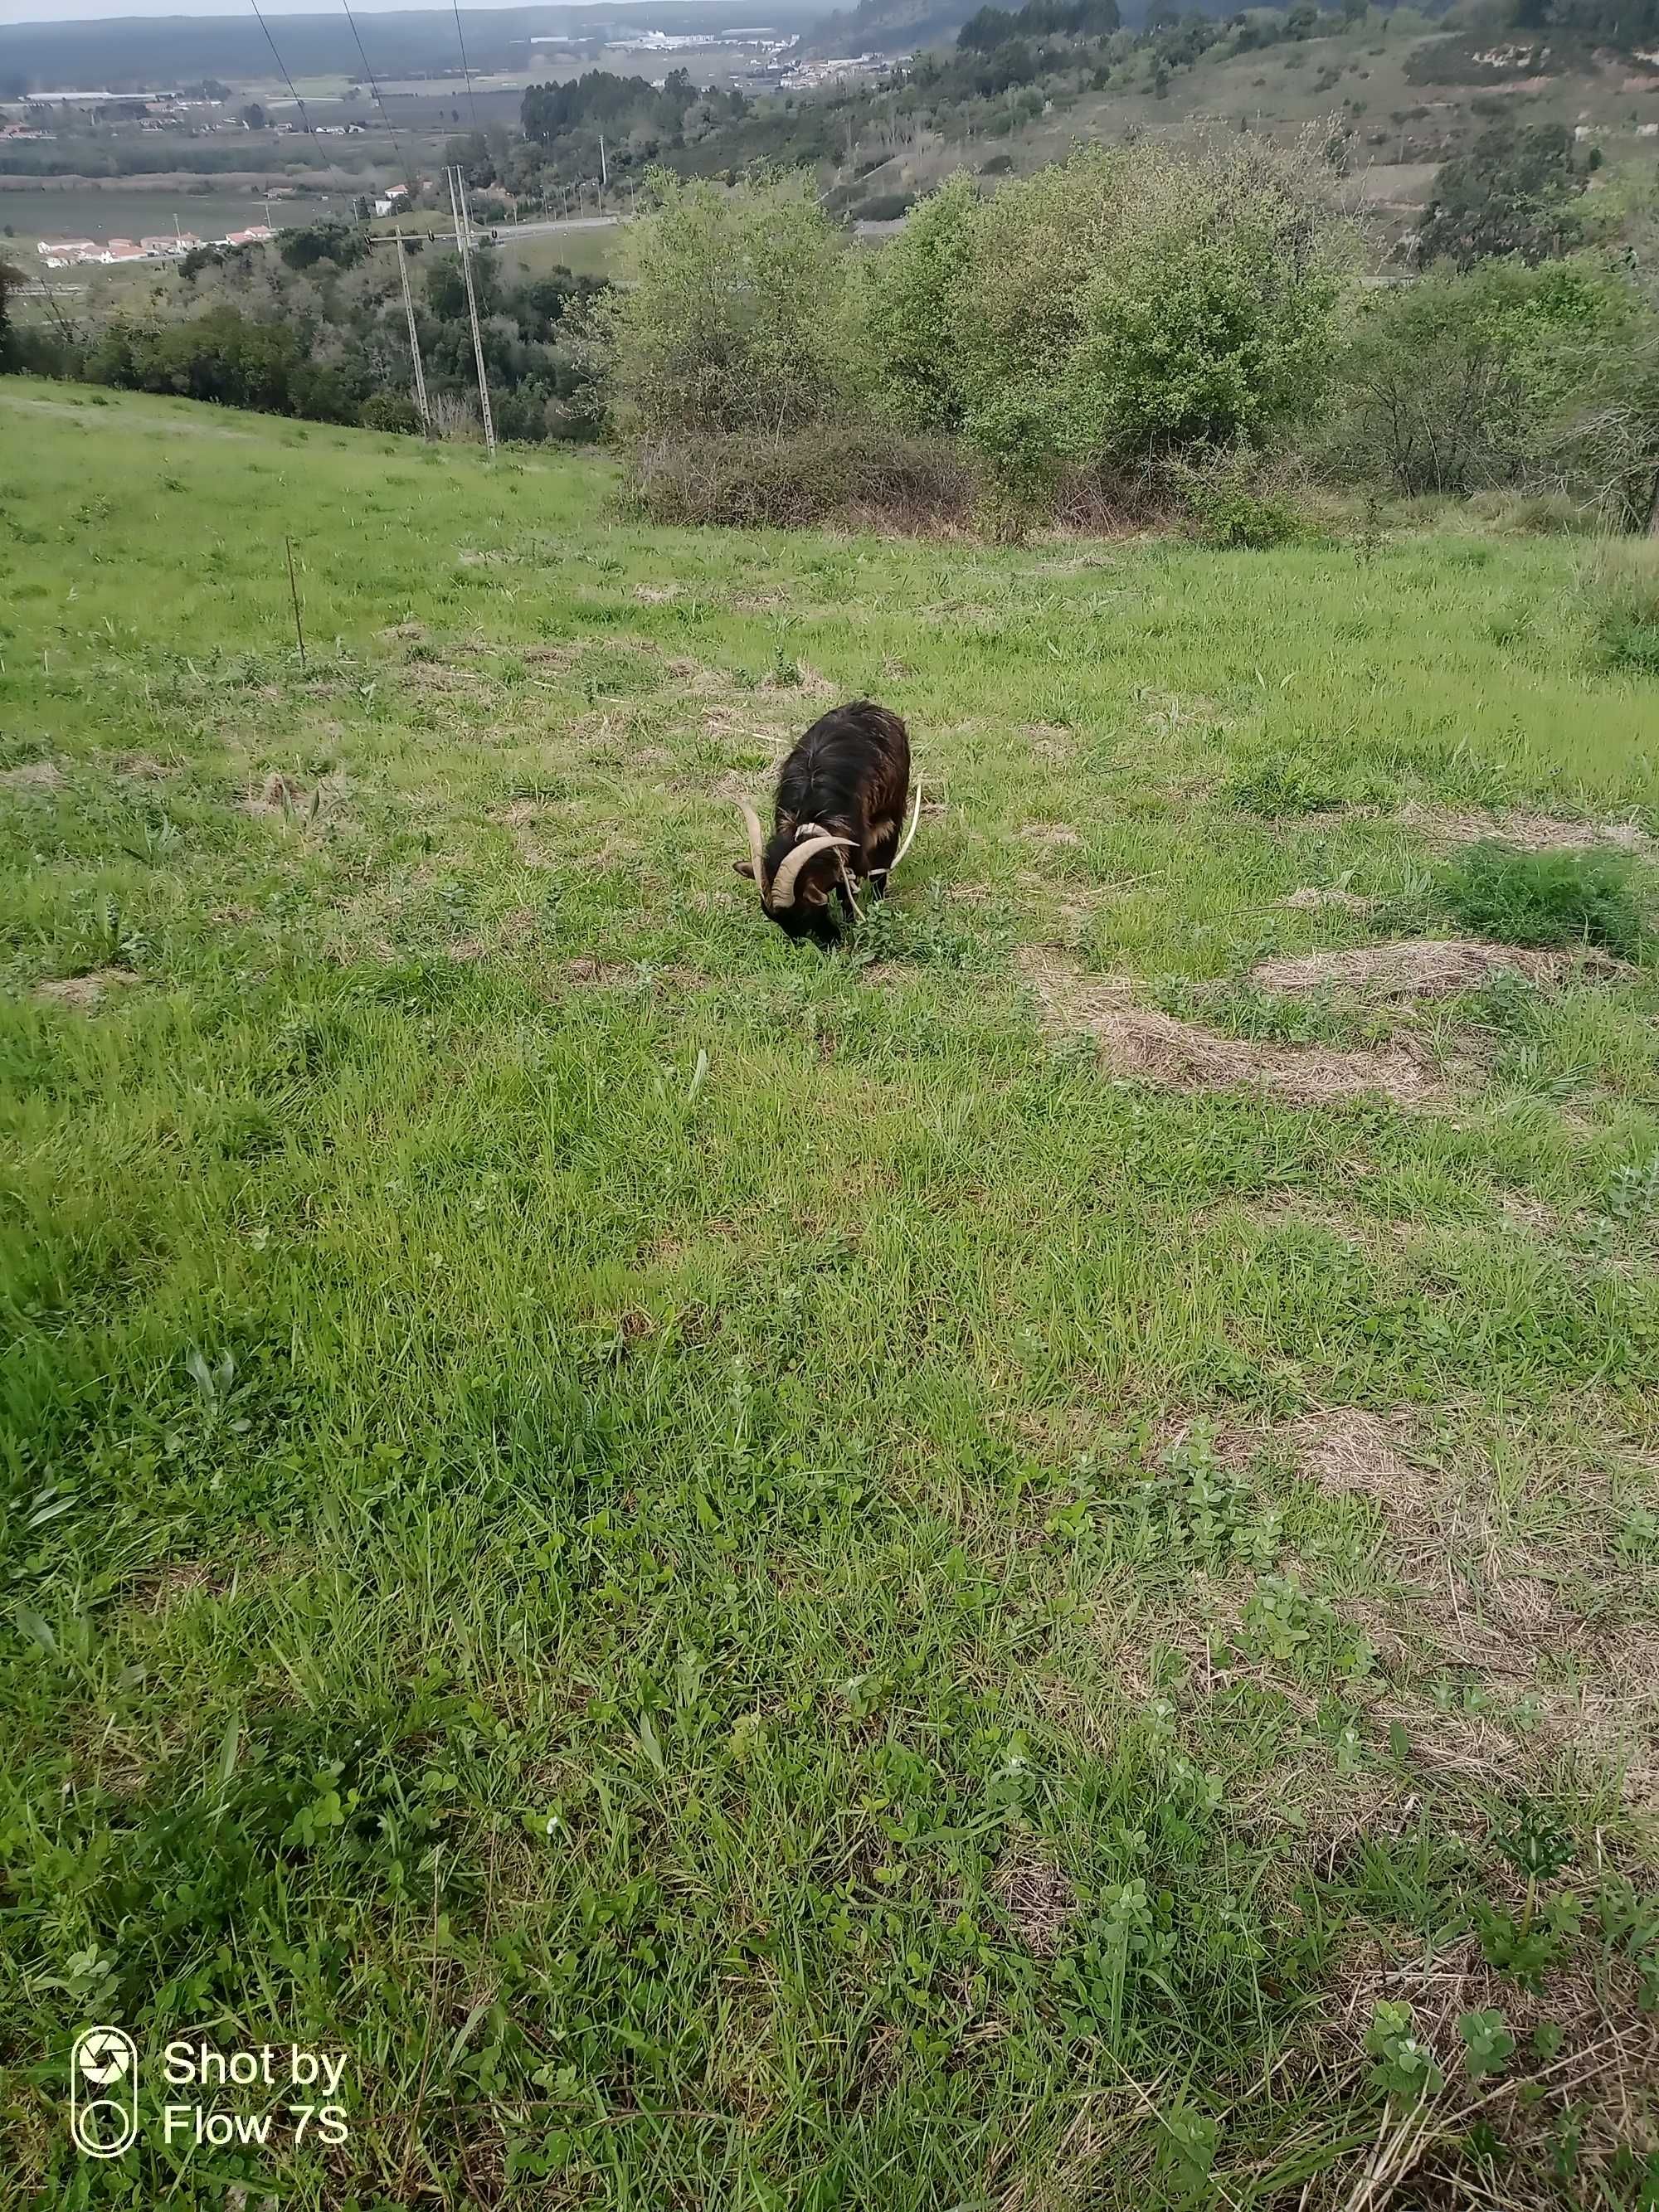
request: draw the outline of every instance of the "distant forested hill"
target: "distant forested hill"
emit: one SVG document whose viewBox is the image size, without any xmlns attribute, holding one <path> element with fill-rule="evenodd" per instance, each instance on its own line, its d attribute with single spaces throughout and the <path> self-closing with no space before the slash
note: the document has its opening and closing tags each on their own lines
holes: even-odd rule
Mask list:
<svg viewBox="0 0 1659 2212">
<path fill-rule="evenodd" d="M 0 29 L 0 98 L 64 88 L 173 88 L 211 76 L 236 83 L 270 78 L 276 64 L 259 25 L 251 12 L 241 15 L 142 18 L 62 23 L 25 23 Z M 670 33 L 708 31 L 733 19 L 724 0 L 662 0 L 662 4 L 562 8 L 556 15 L 544 7 L 467 9 L 463 16 L 468 62 L 474 71 L 524 67 L 531 56 L 530 38 L 555 30 L 577 41 L 653 28 Z M 446 8 L 362 15 L 359 25 L 371 67 L 387 78 L 460 69 L 454 11 Z M 344 10 L 270 17 L 283 62 L 295 78 L 362 74 L 363 63 Z M 800 0 L 770 0 L 764 20 L 790 32 L 804 27 L 812 10 Z"/>
<path fill-rule="evenodd" d="M 808 56 L 872 52 L 896 53 L 952 45 L 963 23 L 974 13 L 981 0 L 860 0 L 857 8 L 830 14 L 811 25 L 804 48 Z"/>
</svg>

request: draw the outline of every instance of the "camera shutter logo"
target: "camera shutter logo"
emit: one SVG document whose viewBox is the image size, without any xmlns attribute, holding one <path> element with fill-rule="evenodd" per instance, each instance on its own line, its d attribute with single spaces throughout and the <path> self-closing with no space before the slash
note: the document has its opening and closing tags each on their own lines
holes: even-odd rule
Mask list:
<svg viewBox="0 0 1659 2212">
<path fill-rule="evenodd" d="M 78 2150 L 93 2158 L 118 2158 L 131 2148 L 138 2131 L 137 2087 L 137 2050 L 132 2037 L 122 2028 L 106 2026 L 86 2029 L 76 2038 L 70 2058 L 71 2131 Z"/>
</svg>

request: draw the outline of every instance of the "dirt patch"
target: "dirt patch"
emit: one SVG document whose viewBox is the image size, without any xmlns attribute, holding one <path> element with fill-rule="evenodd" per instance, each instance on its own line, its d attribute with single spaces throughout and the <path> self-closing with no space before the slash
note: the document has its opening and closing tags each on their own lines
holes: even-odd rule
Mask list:
<svg viewBox="0 0 1659 2212">
<path fill-rule="evenodd" d="M 1583 850 L 1596 846 L 1636 854 L 1654 852 L 1654 841 L 1636 823 L 1630 822 L 1596 824 L 1517 810 L 1466 813 L 1428 808 L 1409 801 L 1393 817 L 1400 824 L 1416 830 L 1431 842 L 1449 845 L 1490 841 L 1503 842 L 1532 852 Z"/>
<path fill-rule="evenodd" d="M 240 803 L 240 811 L 257 818 L 292 818 L 316 811 L 320 803 L 320 792 L 309 793 L 299 781 L 277 773 L 269 775 L 257 792 L 250 792 Z"/>
<path fill-rule="evenodd" d="M 36 1003 L 55 1005 L 86 1011 L 96 1006 L 106 991 L 137 982 L 141 979 L 129 969 L 111 966 L 68 978 L 43 981 L 35 986 L 30 995 Z"/>
<path fill-rule="evenodd" d="M 1476 940 L 1403 940 L 1380 945 L 1260 962 L 1250 972 L 1250 981 L 1264 990 L 1291 995 L 1327 990 L 1352 993 L 1370 1000 L 1438 998 L 1475 988 L 1498 972 L 1517 974 L 1539 985 L 1555 981 L 1565 968 L 1580 964 L 1580 956 Z M 1589 963 L 1599 974 L 1619 973 L 1620 964 L 1599 955 Z"/>
<path fill-rule="evenodd" d="M 526 798 L 514 800 L 503 807 L 491 811 L 488 817 L 495 824 L 515 830 L 532 826 L 558 808 L 561 802 L 552 799 L 539 799 Z"/>
<path fill-rule="evenodd" d="M 1407 1038 L 1370 1050 L 1283 1046 L 1228 1037 L 1133 1002 L 1133 983 L 1127 978 L 1091 978 L 1081 975 L 1048 948 L 1026 947 L 1019 954 L 1019 964 L 1038 1000 L 1046 1028 L 1054 1034 L 1091 1034 L 1098 1041 L 1106 1062 L 1119 1074 L 1174 1090 L 1195 1091 L 1254 1087 L 1294 1103 L 1316 1105 L 1377 1093 L 1402 1106 L 1423 1106 L 1439 1100 L 1444 1093 L 1421 1051 Z"/>
<path fill-rule="evenodd" d="M 1022 825 L 1020 836 L 1045 849 L 1069 848 L 1081 845 L 1082 837 L 1078 830 L 1067 824 L 1048 823 L 1030 823 Z"/>
<path fill-rule="evenodd" d="M 641 584 L 634 587 L 633 596 L 635 600 L 646 605 L 659 605 L 671 603 L 679 597 L 680 592 L 679 585 L 672 584 L 661 587 Z"/>
<path fill-rule="evenodd" d="M 428 634 L 425 624 L 413 618 L 383 629 L 378 634 L 380 640 L 384 642 L 416 643 L 423 641 Z"/>
<path fill-rule="evenodd" d="M 15 790 L 55 790 L 62 787 L 66 780 L 62 770 L 53 762 L 43 760 L 25 763 L 0 772 L 0 789 Z"/>
<path fill-rule="evenodd" d="M 1302 887 L 1286 896 L 1279 903 L 1285 908 L 1297 911 L 1337 910 L 1359 915 L 1368 915 L 1376 909 L 1376 901 L 1341 890 Z"/>
<path fill-rule="evenodd" d="M 1040 1859 L 1011 1856 L 1004 1859 L 993 1877 L 991 1889 L 1007 1911 L 1013 1930 L 1024 1948 L 1035 1957 L 1048 1959 L 1056 1955 L 1079 1902 L 1073 1883 L 1061 1870 Z"/>
</svg>

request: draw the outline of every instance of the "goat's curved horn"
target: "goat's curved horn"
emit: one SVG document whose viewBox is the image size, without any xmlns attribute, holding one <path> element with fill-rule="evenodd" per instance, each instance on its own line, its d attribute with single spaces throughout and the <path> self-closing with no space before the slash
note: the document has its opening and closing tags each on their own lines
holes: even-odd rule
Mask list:
<svg viewBox="0 0 1659 2212">
<path fill-rule="evenodd" d="M 746 825 L 755 882 L 763 903 L 766 903 L 767 890 L 763 872 L 764 837 L 760 823 L 753 808 L 745 802 L 739 801 L 739 807 Z"/>
<path fill-rule="evenodd" d="M 796 882 L 806 864 L 822 852 L 831 848 L 851 848 L 854 841 L 848 837 L 825 834 L 814 836 L 795 847 L 780 866 L 771 885 L 769 904 L 775 909 L 792 906 L 794 902 Z"/>
<path fill-rule="evenodd" d="M 890 877 L 907 854 L 916 833 L 922 804 L 922 790 L 919 781 L 915 795 L 915 803 L 909 824 L 887 871 Z"/>
</svg>

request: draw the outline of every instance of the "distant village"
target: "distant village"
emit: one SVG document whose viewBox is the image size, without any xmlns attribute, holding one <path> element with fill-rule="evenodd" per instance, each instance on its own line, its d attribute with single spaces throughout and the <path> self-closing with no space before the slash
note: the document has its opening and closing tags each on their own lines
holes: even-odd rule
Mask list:
<svg viewBox="0 0 1659 2212">
<path fill-rule="evenodd" d="M 194 234 L 182 231 L 133 240 L 114 237 L 101 244 L 91 240 L 40 240 L 36 248 L 47 270 L 90 264 L 107 265 L 176 260 L 203 246 L 238 246 L 268 244 L 276 234 L 272 226 L 261 224 L 230 232 L 221 237 L 204 240 Z"/>
</svg>

